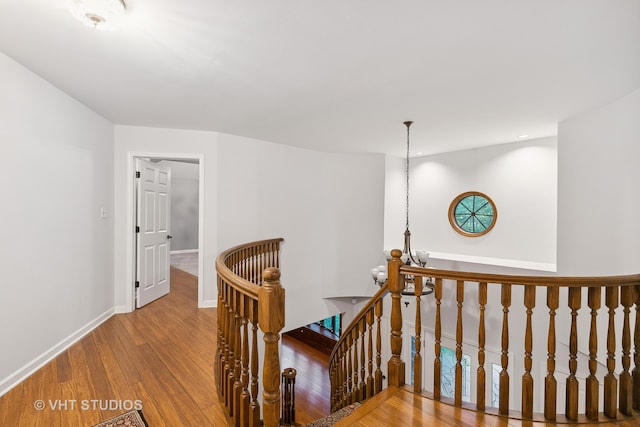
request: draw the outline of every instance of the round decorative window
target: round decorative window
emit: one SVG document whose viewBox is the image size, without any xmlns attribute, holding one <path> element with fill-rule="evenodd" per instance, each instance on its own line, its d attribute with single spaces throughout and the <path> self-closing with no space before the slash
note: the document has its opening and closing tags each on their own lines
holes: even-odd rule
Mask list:
<svg viewBox="0 0 640 427">
<path fill-rule="evenodd" d="M 482 193 L 474 191 L 470 191 L 461 194 L 454 199 L 449 208 L 449 220 L 453 228 L 459 233 L 465 236 L 472 237 L 477 237 L 487 233 L 494 227 L 497 217 L 497 210 L 492 200 L 486 195 Z"/>
</svg>

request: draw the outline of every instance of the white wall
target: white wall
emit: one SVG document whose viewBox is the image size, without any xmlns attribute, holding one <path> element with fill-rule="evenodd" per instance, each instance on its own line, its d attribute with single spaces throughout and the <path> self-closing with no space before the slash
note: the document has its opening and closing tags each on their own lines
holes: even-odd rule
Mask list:
<svg viewBox="0 0 640 427">
<path fill-rule="evenodd" d="M 205 194 L 201 201 L 204 205 L 204 217 L 200 225 L 206 238 L 200 248 L 202 257 L 208 261 L 199 267 L 202 272 L 200 279 L 202 284 L 200 290 L 201 306 L 214 306 L 217 300 L 215 266 L 214 262 L 218 249 L 216 240 L 217 216 L 216 206 L 217 198 L 217 133 L 211 132 L 123 126 L 115 126 L 115 210 L 114 214 L 115 226 L 115 285 L 116 310 L 120 312 L 130 311 L 133 303 L 133 271 L 132 267 L 133 253 L 133 181 L 132 156 L 138 155 L 167 158 L 191 157 L 201 159 L 200 168 L 204 168 L 204 180 L 200 182 Z"/>
<path fill-rule="evenodd" d="M 174 161 L 164 160 L 158 163 L 171 169 L 171 227 L 170 229 L 172 237 L 171 244 L 171 251 L 198 250 L 198 226 L 199 204 L 199 165 L 195 163 L 191 163 L 183 161 Z"/>
<path fill-rule="evenodd" d="M 637 186 L 640 181 L 640 169 L 637 164 L 640 157 L 640 88 L 622 98 L 561 123 L 559 127 L 559 159 L 558 274 L 565 276 L 587 276 L 640 274 L 640 222 L 637 217 L 640 207 Z M 578 345 L 581 352 L 588 354 L 589 316 L 578 316 Z M 603 293 L 602 306 L 598 318 L 598 335 L 605 338 L 608 327 L 608 318 Z M 619 343 L 622 336 L 623 310 L 619 306 L 616 311 L 616 337 Z M 603 361 L 606 357 L 606 343 L 601 341 L 598 346 L 598 357 Z M 567 321 L 559 326 L 559 334 L 567 336 L 569 326 Z M 582 312 L 587 308 L 587 292 L 582 292 Z M 630 324 L 634 326 L 636 313 L 632 308 Z M 616 370 L 620 369 L 618 352 L 616 356 Z M 599 374 L 606 372 L 606 368 L 599 367 Z"/>
<path fill-rule="evenodd" d="M 574 276 L 638 274 L 640 270 L 640 224 L 633 214 L 640 209 L 640 201 L 634 188 L 640 177 L 637 161 L 640 156 L 640 89 L 626 97 L 559 124 L 558 146 L 557 275 Z M 519 410 L 521 378 L 524 367 L 522 350 L 525 315 L 522 290 L 514 286 L 509 317 L 510 341 L 511 407 Z M 538 389 L 534 403 L 536 411 L 542 410 L 539 395 L 545 388 L 539 387 L 546 372 L 546 349 L 549 318 L 545 292 L 539 289 L 533 315 L 533 373 Z M 517 169 L 517 158 L 530 160 L 529 151 L 522 151 L 528 156 L 518 156 L 519 146 L 514 153 L 504 152 L 500 157 L 516 162 L 512 165 L 499 165 L 479 156 L 475 158 L 468 153 L 452 153 L 443 157 L 456 158 L 452 163 L 460 168 L 476 168 L 481 157 L 481 168 L 495 168 L 496 177 L 506 176 L 496 194 L 509 191 L 514 181 L 511 174 L 498 173 L 506 166 Z M 570 320 L 566 291 L 561 291 L 556 320 L 557 346 L 556 351 L 557 379 L 567 374 L 568 349 Z M 477 341 L 477 290 L 473 283 L 466 287 L 464 327 L 465 343 L 463 351 L 472 355 L 472 374 L 475 368 L 475 345 Z M 582 292 L 582 309 L 578 318 L 578 376 L 583 379 L 587 374 L 588 337 L 591 319 L 588 315 L 587 292 Z M 513 269 L 500 265 L 483 265 L 453 260 L 436 260 L 440 267 L 452 269 L 486 271 L 511 274 L 540 274 L 539 272 Z M 456 329 L 454 283 L 444 288 L 445 300 L 443 304 L 443 336 L 453 337 Z M 487 330 L 500 331 L 502 323 L 499 287 L 490 285 L 486 316 Z M 402 186 L 402 159 L 388 159 L 387 187 Z M 551 259 L 537 258 L 525 252 L 536 239 L 528 238 L 519 243 L 505 241 L 510 252 L 522 254 L 524 259 L 545 263 Z M 422 308 L 423 330 L 432 331 L 435 303 L 431 297 L 426 297 Z M 439 182 L 442 177 L 455 181 L 459 178 L 458 174 L 447 174 L 452 168 L 444 168 L 440 162 L 428 165 L 433 171 L 430 182 Z M 500 353 L 500 332 L 487 334 L 487 350 L 494 355 Z M 598 317 L 598 336 L 606 337 L 608 318 L 604 301 Z M 407 335 L 412 329 L 408 327 L 415 317 L 415 304 L 413 300 L 403 311 Z M 620 307 L 616 311 L 616 335 L 619 344 L 622 335 L 623 313 Z M 401 233 L 404 222 L 403 212 L 393 211 L 396 223 L 394 233 Z M 425 371 L 430 372 L 432 342 L 425 346 Z M 387 203 L 404 204 L 402 196 L 387 194 Z M 599 361 L 606 360 L 606 347 L 601 340 L 598 346 Z M 499 209 L 499 221 L 505 221 L 503 204 L 494 197 Z M 411 221 L 430 215 L 426 206 Z M 607 367 L 599 365 L 597 371 L 601 383 Z M 533 193 L 543 196 L 550 181 Z M 616 355 L 616 371 L 620 370 L 619 351 Z M 529 182 L 548 177 L 548 171 Z M 631 311 L 630 325 L 635 323 L 635 312 Z M 386 226 L 385 237 L 390 240 L 396 236 L 388 234 Z M 542 142 L 544 152 L 545 141 L 533 141 L 534 145 Z M 408 348 L 403 348 L 408 361 Z M 448 223 L 440 226 L 451 229 Z M 459 193 L 465 189 L 455 188 Z"/>
<path fill-rule="evenodd" d="M 605 275 L 636 274 L 640 272 L 640 222 L 637 217 L 640 210 L 640 198 L 637 186 L 640 181 L 640 168 L 638 164 L 640 157 L 640 88 L 626 97 L 559 124 L 559 170 L 558 261 L 559 273 L 566 275 Z"/>
<path fill-rule="evenodd" d="M 6 390 L 113 313 L 113 125 L 0 52 L 0 157 L 2 161 L 0 192 L 3 200 L 0 218 L 4 243 L 0 249 L 3 277 L 0 293 L 0 339 L 3 349 L 0 353 L 0 395 Z M 100 218 L 103 207 L 108 218 Z"/>
<path fill-rule="evenodd" d="M 556 266 L 557 177 L 557 144 L 555 138 L 539 139 L 410 159 L 410 229 L 412 233 L 412 249 L 429 250 L 433 256 L 432 264 L 440 260 L 469 262 L 481 264 L 549 271 L 554 271 Z M 497 206 L 498 216 L 496 226 L 486 235 L 472 238 L 459 235 L 451 226 L 448 219 L 448 211 L 451 201 L 465 191 L 479 191 L 488 195 Z M 405 223 L 405 159 L 387 158 L 385 220 L 385 248 L 402 248 Z M 437 266 L 450 269 L 448 261 Z"/>
<path fill-rule="evenodd" d="M 371 266 L 379 262 L 382 246 L 384 171 L 384 157 L 379 155 L 355 155 L 318 152 L 228 135 L 220 134 L 220 149 L 218 171 L 220 184 L 218 242 L 221 249 L 241 243 L 264 238 L 283 237 L 285 241 L 282 247 L 282 283 L 286 290 L 286 330 L 291 329 L 329 316 L 345 310 L 339 300 L 322 298 L 373 294 L 375 290 L 368 272 Z"/>
<path fill-rule="evenodd" d="M 132 223 L 127 206 L 134 199 L 131 193 L 132 179 L 128 170 L 130 157 L 137 154 L 171 157 L 176 154 L 203 156 L 205 171 L 203 204 L 205 211 L 203 256 L 204 260 L 203 291 L 206 305 L 215 305 L 217 296 L 214 260 L 220 251 L 240 243 L 272 237 L 283 237 L 285 241 L 282 250 L 282 281 L 287 293 L 287 328 L 291 329 L 339 312 L 344 304 L 322 298 L 374 294 L 368 272 L 382 250 L 382 227 L 384 168 L 382 155 L 351 155 L 323 153 L 229 135 L 207 132 L 115 126 L 115 244 L 116 252 L 115 269 L 116 309 L 126 312 L 132 304 L 132 272 L 127 267 L 127 260 L 133 257 Z"/>
</svg>

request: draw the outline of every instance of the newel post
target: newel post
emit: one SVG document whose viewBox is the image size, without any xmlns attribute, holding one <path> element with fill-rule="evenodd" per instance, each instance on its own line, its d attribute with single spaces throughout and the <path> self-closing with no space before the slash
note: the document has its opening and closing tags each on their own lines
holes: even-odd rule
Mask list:
<svg viewBox="0 0 640 427">
<path fill-rule="evenodd" d="M 285 305 L 285 292 L 280 283 L 280 271 L 274 267 L 269 267 L 263 271 L 264 282 L 258 293 L 258 318 L 259 326 L 264 334 L 264 340 L 265 344 L 264 353 L 263 373 L 262 377 L 263 383 L 263 419 L 265 427 L 277 427 L 280 422 L 280 367 L 278 342 L 280 338 L 280 332 L 284 327 Z"/>
<path fill-rule="evenodd" d="M 405 364 L 401 357 L 402 347 L 402 330 L 401 293 L 404 288 L 404 281 L 400 276 L 400 268 L 403 264 L 400 258 L 402 251 L 395 249 L 391 251 L 392 258 L 388 263 L 388 285 L 391 295 L 391 319 L 390 317 L 391 333 L 390 341 L 392 354 L 388 364 L 388 382 L 389 386 L 402 386 L 405 382 Z"/>
</svg>

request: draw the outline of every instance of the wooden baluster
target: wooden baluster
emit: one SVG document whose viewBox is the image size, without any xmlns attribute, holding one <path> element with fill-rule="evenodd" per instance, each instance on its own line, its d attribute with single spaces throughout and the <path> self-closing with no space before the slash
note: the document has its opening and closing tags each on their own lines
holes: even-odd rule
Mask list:
<svg viewBox="0 0 640 427">
<path fill-rule="evenodd" d="M 442 290 L 442 278 L 436 278 L 434 288 L 434 292 L 436 307 L 434 338 L 435 339 L 434 346 L 435 353 L 434 366 L 434 387 L 433 391 L 434 395 L 434 400 L 439 400 L 441 397 L 441 358 L 440 360 L 441 352 L 441 312 Z"/>
<path fill-rule="evenodd" d="M 635 311 L 634 344 L 634 358 L 633 381 L 633 393 L 634 409 L 640 410 L 640 286 L 634 286 L 635 292 Z"/>
<path fill-rule="evenodd" d="M 247 274 L 246 279 L 253 283 L 257 283 L 257 278 L 254 274 L 256 271 L 255 259 L 256 247 L 252 247 L 247 250 L 246 266 L 247 270 Z"/>
<path fill-rule="evenodd" d="M 566 402 L 565 415 L 569 420 L 576 421 L 578 414 L 578 397 L 579 385 L 575 374 L 577 370 L 577 353 L 578 347 L 577 324 L 577 319 L 578 311 L 581 306 L 581 288 L 573 287 L 568 289 L 568 304 L 571 311 L 571 324 L 569 342 L 569 375 L 566 381 Z"/>
<path fill-rule="evenodd" d="M 455 381 L 454 404 L 459 407 L 462 403 L 462 359 L 463 351 L 462 353 L 463 327 L 463 318 L 462 314 L 464 298 L 464 281 L 458 279 L 456 289 L 457 312 L 456 335 L 456 350 Z"/>
<path fill-rule="evenodd" d="M 485 347 L 486 341 L 485 318 L 485 312 L 487 301 L 487 283 L 481 282 L 479 285 L 478 297 L 479 303 L 479 313 L 478 340 L 478 357 L 477 380 L 477 390 L 476 407 L 478 411 L 484 411 L 486 407 L 486 374 L 484 366 L 485 362 Z"/>
<path fill-rule="evenodd" d="M 271 246 L 270 252 L 271 256 L 270 262 L 275 266 L 279 268 L 279 260 L 278 258 L 279 254 L 280 246 L 279 242 L 274 242 Z"/>
<path fill-rule="evenodd" d="M 252 331 L 251 362 L 251 402 L 249 410 L 249 425 L 252 427 L 256 427 L 260 426 L 260 420 L 261 416 L 260 409 L 260 405 L 258 401 L 258 393 L 259 383 L 258 372 L 259 368 L 258 345 L 258 301 L 252 299 L 250 302 L 250 307 Z"/>
<path fill-rule="evenodd" d="M 400 386 L 404 385 L 405 379 L 405 364 L 402 358 L 402 328 L 401 293 L 404 288 L 404 277 L 399 275 L 399 269 L 403 264 L 400 258 L 402 251 L 395 249 L 391 251 L 392 258 L 388 264 L 388 287 L 391 293 L 391 316 L 390 320 L 391 328 L 391 336 L 390 341 L 391 353 L 391 357 L 388 363 L 388 382 L 389 386 Z"/>
<path fill-rule="evenodd" d="M 240 404 L 242 388 L 242 381 L 241 377 L 242 365 L 242 339 L 241 332 L 242 320 L 240 315 L 242 308 L 242 294 L 237 291 L 234 299 L 235 305 L 235 309 L 234 311 L 235 319 L 234 323 L 235 327 L 235 332 L 234 371 L 233 393 L 232 397 L 233 401 L 233 415 L 236 427 L 240 427 Z"/>
<path fill-rule="evenodd" d="M 246 275 L 245 279 L 255 284 L 258 283 L 258 276 L 261 275 L 261 272 L 257 270 L 256 255 L 258 250 L 256 245 L 247 249 L 246 256 Z"/>
<path fill-rule="evenodd" d="M 337 365 L 337 355 L 338 354 L 334 353 L 334 357 L 332 360 L 330 375 L 330 382 L 331 386 L 330 395 L 330 413 L 333 413 L 336 409 L 336 403 L 337 387 L 338 381 L 336 363 Z"/>
<path fill-rule="evenodd" d="M 360 356 L 361 357 L 360 364 L 360 377 L 359 392 L 358 401 L 364 401 L 366 398 L 366 390 L 365 379 L 366 373 L 365 369 L 366 359 L 365 346 L 366 324 L 366 319 L 367 318 L 363 317 L 360 322 L 361 333 L 360 338 L 361 347 Z"/>
<path fill-rule="evenodd" d="M 336 364 L 335 353 L 333 353 L 334 355 L 329 363 L 329 382 L 331 387 L 331 391 L 329 393 L 329 413 L 333 413 L 334 409 L 334 401 L 333 401 L 336 389 L 335 387 L 336 373 L 335 362 Z"/>
<path fill-rule="evenodd" d="M 244 298 L 243 306 L 242 327 L 242 335 L 243 339 L 242 346 L 242 363 L 241 380 L 242 388 L 240 396 L 240 425 L 246 426 L 250 423 L 248 418 L 249 414 L 250 396 L 248 388 L 249 386 L 249 343 L 248 320 L 249 298 Z"/>
<path fill-rule="evenodd" d="M 353 337 L 352 344 L 353 342 L 353 379 L 352 392 L 350 402 L 351 403 L 357 402 L 360 394 L 360 390 L 358 389 L 359 381 L 359 375 L 358 362 L 359 360 L 358 349 L 359 325 L 360 324 L 356 323 L 353 328 L 351 332 Z"/>
<path fill-rule="evenodd" d="M 334 364 L 334 373 L 335 381 L 332 385 L 333 388 L 331 413 L 332 413 L 339 408 L 340 397 L 342 384 L 341 377 L 341 350 L 342 346 L 340 345 L 335 349 Z"/>
<path fill-rule="evenodd" d="M 351 336 L 347 335 L 345 341 L 344 351 L 342 359 L 343 359 L 343 389 L 342 398 L 340 406 L 341 407 L 347 406 L 349 403 L 349 395 L 350 391 L 349 386 L 350 376 L 349 372 L 350 350 L 350 345 L 349 341 Z"/>
<path fill-rule="evenodd" d="M 546 420 L 555 421 L 557 412 L 557 381 L 554 375 L 556 362 L 555 363 L 556 340 L 555 323 L 556 311 L 559 306 L 559 288 L 556 286 L 547 287 L 547 306 L 549 309 L 549 318 L 548 339 L 547 346 L 548 350 L 547 361 L 547 374 L 545 378 L 545 394 L 544 415 Z"/>
<path fill-rule="evenodd" d="M 233 385 L 235 382 L 234 374 L 235 360 L 235 341 L 238 337 L 235 333 L 235 326 L 234 301 L 236 292 L 232 289 L 230 289 L 229 300 L 229 306 L 227 315 L 228 327 L 228 341 L 229 345 L 228 352 L 227 363 L 225 367 L 225 376 L 226 380 L 225 389 L 225 404 L 228 410 L 228 415 L 233 416 Z"/>
<path fill-rule="evenodd" d="M 216 384 L 216 388 L 219 396 L 221 391 L 219 386 L 220 372 L 220 363 L 222 355 L 223 342 L 222 338 L 221 321 L 221 311 L 219 308 L 216 312 L 216 352 L 214 362 L 214 376 Z M 217 307 L 221 308 L 223 306 L 222 295 L 222 289 L 221 279 L 218 274 L 216 278 L 217 282 Z"/>
<path fill-rule="evenodd" d="M 588 305 L 591 310 L 591 322 L 589 336 L 589 370 L 590 374 L 586 380 L 586 395 L 585 414 L 587 419 L 596 421 L 598 420 L 599 404 L 599 381 L 596 376 L 597 368 L 597 350 L 598 346 L 597 327 L 597 311 L 601 306 L 601 296 L 602 292 L 600 287 L 590 287 L 588 290 Z"/>
<path fill-rule="evenodd" d="M 423 286 L 423 276 L 415 276 L 414 281 L 415 285 L 414 288 L 416 300 L 415 327 L 415 353 L 413 361 L 414 371 L 414 376 L 413 381 L 415 393 L 422 393 L 422 366 L 421 343 L 421 297 Z"/>
<path fill-rule="evenodd" d="M 218 328 L 220 331 L 220 335 L 222 338 L 222 347 L 220 347 L 220 365 L 218 368 L 218 393 L 220 396 L 220 401 L 224 403 L 225 390 L 224 385 L 226 384 L 225 367 L 227 364 L 227 355 L 229 351 L 229 345 L 227 342 L 227 301 L 225 296 L 227 291 L 227 287 L 225 283 L 221 282 L 221 286 L 220 296 L 222 300 L 222 304 L 218 306 Z"/>
<path fill-rule="evenodd" d="M 531 374 L 532 364 L 533 335 L 532 328 L 532 313 L 535 306 L 536 298 L 536 287 L 532 285 L 525 286 L 524 300 L 524 304 L 526 308 L 526 319 L 525 340 L 524 344 L 525 350 L 524 367 L 525 371 L 522 378 L 522 414 L 524 419 L 531 419 L 533 416 L 533 405 L 534 381 Z"/>
<path fill-rule="evenodd" d="M 282 425 L 296 425 L 295 418 L 295 379 L 297 371 L 292 368 L 286 368 L 282 373 L 283 392 L 284 396 L 282 408 Z"/>
<path fill-rule="evenodd" d="M 347 374 L 346 372 L 347 382 L 346 403 L 349 404 L 353 403 L 353 365 L 352 365 L 354 345 L 353 336 L 351 332 L 347 338 L 348 353 L 347 358 Z"/>
<path fill-rule="evenodd" d="M 261 276 L 260 271 L 263 271 L 269 266 L 265 265 L 264 258 L 265 251 L 266 245 L 262 245 L 255 249 L 256 251 L 254 264 L 254 268 L 257 274 L 255 274 L 256 279 L 255 283 L 259 285 L 261 284 L 260 278 Z"/>
<path fill-rule="evenodd" d="M 255 247 L 251 247 L 246 249 L 245 256 L 245 274 L 244 278 L 252 283 L 256 283 L 256 276 L 254 276 L 255 255 L 256 249 Z"/>
<path fill-rule="evenodd" d="M 382 334 L 381 336 L 381 320 L 383 312 L 383 300 L 381 299 L 376 302 L 375 309 L 375 314 L 377 326 L 376 331 L 376 368 L 374 377 L 375 389 L 374 394 L 378 394 L 382 389 L 383 375 L 382 376 L 381 365 L 382 361 L 381 356 Z"/>
<path fill-rule="evenodd" d="M 239 253 L 240 271 L 239 276 L 246 279 L 247 277 L 247 264 L 248 250 L 244 249 Z"/>
<path fill-rule="evenodd" d="M 261 272 L 266 268 L 262 263 L 262 255 L 263 251 L 262 250 L 263 246 L 258 246 L 254 248 L 251 258 L 252 264 L 252 274 L 251 272 L 252 279 L 252 283 L 259 285 L 260 283 Z"/>
<path fill-rule="evenodd" d="M 338 361 L 337 365 L 338 379 L 338 394 L 336 404 L 336 409 L 340 409 L 344 405 L 343 398 L 345 392 L 345 388 L 346 380 L 344 375 L 346 371 L 346 367 L 344 363 L 344 346 L 346 341 L 346 337 L 345 340 L 338 350 Z"/>
<path fill-rule="evenodd" d="M 617 379 L 614 372 L 615 368 L 615 310 L 618 305 L 618 287 L 607 287 L 605 293 L 605 303 L 608 309 L 609 316 L 607 338 L 607 373 L 604 379 L 604 414 L 608 417 L 613 418 L 617 418 Z"/>
<path fill-rule="evenodd" d="M 622 371 L 619 375 L 619 408 L 621 413 L 625 415 L 631 415 L 633 406 L 633 383 L 631 375 L 629 371 L 631 360 L 630 353 L 631 343 L 630 320 L 630 308 L 633 303 L 634 297 L 633 293 L 634 289 L 629 286 L 622 286 L 620 292 L 620 301 L 623 308 L 622 354 Z"/>
<path fill-rule="evenodd" d="M 502 284 L 501 291 L 501 302 L 503 309 L 503 316 L 501 342 L 502 349 L 501 352 L 501 363 L 502 369 L 499 378 L 499 413 L 502 415 L 508 415 L 509 409 L 509 386 L 508 361 L 509 339 L 508 314 L 511 303 L 511 284 Z"/>
<path fill-rule="evenodd" d="M 265 261 L 268 266 L 274 266 L 278 268 L 279 268 L 279 265 L 276 258 L 279 250 L 279 244 L 276 242 L 272 243 L 274 244 L 269 245 L 267 249 L 266 250 L 266 254 Z"/>
<path fill-rule="evenodd" d="M 368 374 L 366 382 L 366 399 L 373 397 L 374 393 L 373 363 L 373 335 L 374 313 L 374 307 L 372 307 L 367 313 L 366 319 L 368 332 L 368 353 L 367 357 L 368 361 Z"/>
<path fill-rule="evenodd" d="M 264 283 L 259 289 L 259 325 L 264 335 L 264 358 L 262 374 L 263 386 L 263 421 L 265 427 L 278 427 L 280 419 L 280 364 L 278 344 L 280 337 L 280 332 L 284 326 L 285 291 L 280 284 L 280 271 L 273 266 L 264 270 L 263 277 Z"/>
</svg>

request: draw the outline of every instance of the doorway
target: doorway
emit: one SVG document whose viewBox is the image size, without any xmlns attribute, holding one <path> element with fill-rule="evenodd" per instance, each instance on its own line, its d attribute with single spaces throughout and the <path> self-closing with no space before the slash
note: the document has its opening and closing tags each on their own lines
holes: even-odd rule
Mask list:
<svg viewBox="0 0 640 427">
<path fill-rule="evenodd" d="M 155 163 L 166 161 L 178 162 L 198 165 L 197 182 L 197 197 L 198 201 L 197 212 L 197 259 L 198 307 L 204 307 L 204 295 L 203 288 L 204 284 L 203 251 L 204 244 L 203 229 L 204 207 L 204 156 L 200 154 L 194 154 L 138 153 L 129 153 L 129 170 L 131 178 L 131 192 L 132 198 L 130 198 L 129 219 L 134 225 L 136 222 L 136 201 L 135 190 L 136 186 L 135 177 L 137 159 L 145 159 Z M 131 280 L 130 284 L 127 284 L 127 292 L 130 296 L 130 311 L 135 310 L 136 302 L 136 251 L 132 250 L 132 256 L 128 257 L 127 268 L 128 274 Z M 136 233 L 135 226 L 132 226 L 129 240 L 132 248 L 136 248 Z"/>
</svg>

